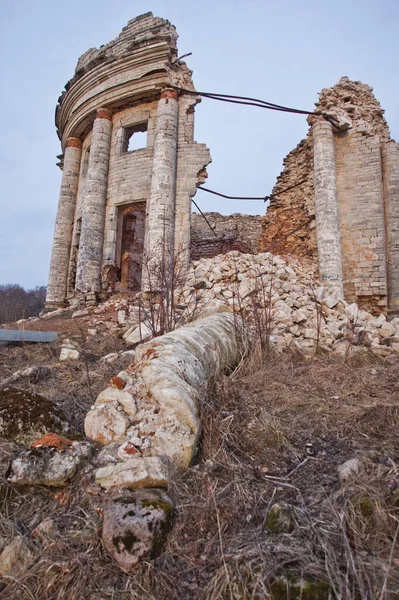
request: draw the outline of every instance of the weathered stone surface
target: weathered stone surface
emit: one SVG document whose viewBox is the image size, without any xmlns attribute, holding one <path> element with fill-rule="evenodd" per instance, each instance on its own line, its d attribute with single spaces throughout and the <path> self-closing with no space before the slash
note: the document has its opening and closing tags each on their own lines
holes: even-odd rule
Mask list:
<svg viewBox="0 0 399 600">
<path fill-rule="evenodd" d="M 81 301 L 87 305 L 95 305 L 99 291 L 140 288 L 142 266 L 145 277 L 162 254 L 169 263 L 174 255 L 186 266 L 189 260 L 191 199 L 195 194 L 198 184 L 206 178 L 205 168 L 211 159 L 207 147 L 194 141 L 194 108 L 200 99 L 195 96 L 178 94 L 172 86 L 194 89 L 190 71 L 182 60 L 177 60 L 176 29 L 167 21 L 147 13 L 129 21 L 117 38 L 99 49 L 90 49 L 79 60 L 77 71 L 60 98 L 56 113 L 56 122 L 64 154 L 60 162 L 64 167 L 49 281 L 48 306 L 60 305 L 80 291 Z M 142 133 L 148 134 L 142 147 L 134 143 Z"/>
<path fill-rule="evenodd" d="M 338 467 L 338 475 L 341 482 L 346 482 L 355 477 L 360 471 L 360 467 L 361 467 L 359 459 L 353 458 L 342 464 Z"/>
<path fill-rule="evenodd" d="M 99 394 L 95 402 L 95 407 L 98 407 L 104 404 L 109 402 L 118 404 L 122 407 L 124 411 L 129 417 L 134 418 L 136 414 L 137 410 L 136 403 L 132 395 L 128 391 L 114 387 L 108 387 Z"/>
<path fill-rule="evenodd" d="M 69 431 L 69 425 L 65 416 L 59 408 L 51 401 L 38 394 L 33 393 L 29 391 L 10 388 L 5 388 L 0 391 L 0 437 L 6 440 L 27 445 L 29 445 L 45 433 L 52 431 L 63 433 Z"/>
<path fill-rule="evenodd" d="M 86 442 L 74 442 L 70 450 L 57 451 L 53 448 L 43 447 L 27 452 L 22 453 L 19 457 L 12 462 L 10 472 L 9 481 L 15 484 L 22 485 L 42 485 L 59 487 L 63 487 L 70 481 L 77 471 L 82 462 L 90 456 L 92 451 L 91 445 Z"/>
<path fill-rule="evenodd" d="M 294 524 L 294 514 L 293 507 L 286 503 L 275 503 L 270 509 L 266 519 L 266 525 L 270 532 L 274 534 L 285 533 L 289 533 L 293 530 Z"/>
<path fill-rule="evenodd" d="M 85 419 L 85 433 L 88 438 L 104 445 L 109 444 L 114 441 L 120 441 L 124 440 L 126 432 L 130 424 L 128 417 L 124 412 L 119 410 L 110 402 L 106 402 L 96 406 L 90 410 Z"/>
<path fill-rule="evenodd" d="M 0 554 L 0 576 L 7 577 L 7 576 L 14 577 L 30 563 L 34 557 L 33 549 L 22 536 L 17 536 L 10 543 L 6 545 Z"/>
<path fill-rule="evenodd" d="M 245 253 L 257 253 L 258 249 L 262 223 L 262 217 L 257 215 L 234 214 L 230 215 L 223 215 L 216 212 L 209 212 L 203 213 L 210 225 L 210 227 L 201 214 L 194 212 L 191 217 L 191 243 L 190 252 L 191 260 L 197 260 L 214 256 L 236 250 Z"/>
<path fill-rule="evenodd" d="M 133 489 L 159 487 L 167 487 L 168 481 L 168 463 L 166 459 L 158 456 L 150 457 L 134 456 L 124 462 L 111 465 L 98 469 L 95 474 L 95 479 L 103 488 L 108 489 L 114 487 L 121 487 Z"/>
<path fill-rule="evenodd" d="M 137 344 L 141 343 L 146 342 L 152 338 L 153 334 L 152 330 L 149 326 L 142 322 L 141 324 L 128 330 L 123 336 L 125 340 L 129 344 Z"/>
<path fill-rule="evenodd" d="M 78 345 L 70 339 L 65 339 L 62 346 L 59 360 L 62 361 L 74 360 L 78 360 L 80 356 L 78 349 Z"/>
<path fill-rule="evenodd" d="M 260 250 L 265 251 L 273 248 L 273 252 L 309 259 L 315 264 L 321 260 L 319 275 L 328 274 L 324 268 L 329 260 L 329 247 L 334 239 L 334 268 L 338 275 L 340 249 L 345 299 L 377 314 L 387 309 L 387 300 L 391 314 L 399 309 L 398 239 L 399 145 L 391 139 L 388 126 L 383 116 L 383 112 L 370 87 L 359 82 L 343 77 L 334 87 L 321 90 L 314 115 L 309 116 L 309 123 L 319 119 L 324 120 L 324 134 L 319 136 L 316 125 L 284 161 L 284 168 L 277 181 L 263 225 Z M 332 204 L 328 204 L 315 221 L 320 194 L 334 197 L 334 215 L 331 211 Z M 326 233 L 326 224 L 331 230 L 329 236 L 322 235 L 326 243 L 319 239 L 319 251 L 316 247 L 316 238 L 321 228 Z M 323 174 L 320 170 L 320 158 L 325 162 L 328 151 L 330 165 Z M 322 177 L 314 180 L 314 168 Z M 333 124 L 333 130 L 327 135 L 329 123 Z M 338 232 L 336 202 L 339 207 Z"/>
<path fill-rule="evenodd" d="M 157 490 L 140 490 L 121 495 L 104 507 L 102 537 L 106 549 L 124 571 L 131 572 L 140 560 L 150 560 L 159 554 L 171 525 L 173 506 L 169 498 Z"/>
</svg>

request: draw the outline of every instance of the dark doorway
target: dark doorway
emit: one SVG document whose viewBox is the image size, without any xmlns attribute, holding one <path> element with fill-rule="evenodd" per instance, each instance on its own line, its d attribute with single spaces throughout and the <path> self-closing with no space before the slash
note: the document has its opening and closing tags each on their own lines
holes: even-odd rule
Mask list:
<svg viewBox="0 0 399 600">
<path fill-rule="evenodd" d="M 141 286 L 141 281 L 144 241 L 145 223 L 145 202 L 141 202 L 124 207 L 120 207 L 120 215 L 119 220 L 118 235 L 120 282 L 122 288 L 132 290 L 140 290 Z"/>
</svg>

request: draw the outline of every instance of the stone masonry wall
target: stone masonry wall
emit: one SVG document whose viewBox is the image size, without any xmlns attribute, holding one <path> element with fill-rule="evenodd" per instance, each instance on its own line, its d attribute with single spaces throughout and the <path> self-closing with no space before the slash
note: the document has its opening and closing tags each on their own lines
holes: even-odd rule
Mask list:
<svg viewBox="0 0 399 600">
<path fill-rule="evenodd" d="M 398 156 L 392 161 L 383 149 L 390 139 L 389 128 L 383 116 L 384 112 L 369 86 L 343 77 L 333 88 L 323 89 L 316 104 L 315 114 L 323 117 L 333 124 L 337 194 L 338 198 L 344 293 L 344 297 L 349 301 L 356 301 L 363 307 L 379 313 L 387 308 L 387 255 L 391 256 L 395 235 L 386 236 L 386 230 L 392 231 L 391 220 L 397 218 L 387 208 L 393 204 L 388 199 L 388 190 L 396 189 L 395 183 L 383 186 L 383 174 L 388 172 L 384 165 L 384 160 L 390 160 L 389 172 L 393 174 Z M 313 142 L 311 128 L 308 135 L 284 160 L 284 167 L 273 190 L 274 197 L 271 201 L 262 224 L 260 251 L 270 250 L 283 255 L 308 256 L 317 264 L 318 260 L 315 220 Z M 281 191 L 297 184 L 295 188 L 287 192 Z"/>
<path fill-rule="evenodd" d="M 154 134 L 157 106 L 157 101 L 117 112 L 113 117 L 113 128 L 111 144 L 110 164 L 105 224 L 103 265 L 116 265 L 120 259 L 116 255 L 118 216 L 119 208 L 131 203 L 147 201 L 149 196 L 153 155 Z M 130 151 L 125 151 L 124 144 L 124 137 L 126 128 L 147 122 L 147 144 L 146 148 Z"/>
<path fill-rule="evenodd" d="M 201 214 L 197 213 L 192 213 L 191 220 L 191 250 L 190 254 L 192 260 L 197 260 L 201 258 L 209 258 L 235 250 L 247 253 L 257 254 L 262 223 L 262 217 L 257 215 L 246 215 L 237 213 L 230 215 L 222 215 L 216 212 L 206 212 L 205 215 L 215 233 L 213 233 Z"/>
<path fill-rule="evenodd" d="M 348 302 L 356 302 L 362 307 L 367 307 L 370 302 L 384 309 L 386 308 L 386 266 L 384 213 L 382 183 L 380 140 L 378 136 L 369 137 L 360 131 L 353 129 L 346 133 L 335 136 L 337 187 L 341 232 L 342 263 L 345 298 Z"/>
<path fill-rule="evenodd" d="M 79 59 L 74 76 L 67 83 L 56 108 L 56 124 L 63 151 L 67 151 L 70 140 L 75 140 L 82 149 L 81 158 L 75 166 L 77 185 L 61 194 L 57 219 L 47 307 L 51 309 L 71 301 L 89 305 L 96 303 L 103 294 L 111 292 L 122 283 L 135 282 L 134 289 L 139 286 L 138 266 L 144 255 L 146 276 L 150 272 L 150 256 L 156 273 L 158 266 L 157 254 L 161 251 L 170 262 L 177 253 L 186 267 L 189 263 L 191 200 L 206 176 L 206 166 L 212 160 L 207 146 L 194 141 L 194 108 L 201 98 L 175 90 L 175 86 L 194 91 L 190 68 L 178 58 L 176 30 L 170 22 L 147 13 L 130 21 L 117 38 L 98 49 L 90 49 Z M 137 148 L 134 143 L 136 134 L 147 132 L 145 147 Z M 143 215 L 145 214 L 144 249 L 142 243 Z M 143 291 L 149 283 L 146 277 L 140 282 Z M 60 154 L 59 166 L 69 162 Z M 133 134 L 133 149 L 129 151 L 129 141 Z M 68 227 L 65 227 L 65 215 L 69 216 Z M 135 277 L 129 273 L 133 264 Z M 123 266 L 121 259 L 122 248 L 124 253 Z"/>
</svg>

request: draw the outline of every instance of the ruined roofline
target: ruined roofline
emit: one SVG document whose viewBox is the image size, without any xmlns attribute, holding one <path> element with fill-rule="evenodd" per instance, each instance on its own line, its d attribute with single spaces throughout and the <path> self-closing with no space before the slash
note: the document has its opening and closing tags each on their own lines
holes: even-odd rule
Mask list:
<svg viewBox="0 0 399 600">
<path fill-rule="evenodd" d="M 115 39 L 97 49 L 92 47 L 79 58 L 74 76 L 68 81 L 56 107 L 55 120 L 58 134 L 64 149 L 67 137 L 83 137 L 90 130 L 96 110 L 100 107 L 120 110 L 136 103 L 152 101 L 159 98 L 161 90 L 173 84 L 194 89 L 191 79 L 191 72 L 183 61 L 177 61 L 177 33 L 175 27 L 167 20 L 146 13 L 130 21 Z"/>
</svg>

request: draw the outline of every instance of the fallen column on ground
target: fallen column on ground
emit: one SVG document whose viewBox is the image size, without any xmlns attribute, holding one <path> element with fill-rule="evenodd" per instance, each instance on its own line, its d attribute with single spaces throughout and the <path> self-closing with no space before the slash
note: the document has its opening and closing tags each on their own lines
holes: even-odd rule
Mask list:
<svg viewBox="0 0 399 600">
<path fill-rule="evenodd" d="M 97 463 L 99 467 L 95 474 L 96 481 L 107 490 L 110 498 L 104 509 L 103 540 L 106 548 L 124 570 L 129 571 L 142 559 L 149 558 L 157 552 L 168 529 L 173 507 L 171 501 L 162 490 L 168 486 L 168 469 L 175 467 L 188 467 L 196 452 L 200 428 L 198 401 L 206 392 L 210 379 L 224 370 L 233 368 L 239 361 L 242 351 L 242 331 L 240 318 L 232 314 L 220 313 L 204 318 L 170 333 L 166 334 L 138 347 L 133 365 L 112 379 L 112 386 L 100 393 L 85 420 L 85 430 L 87 437 L 106 446 L 98 456 Z"/>
</svg>

